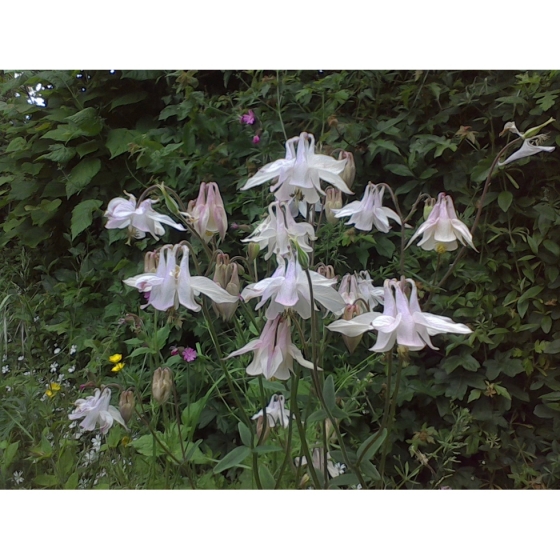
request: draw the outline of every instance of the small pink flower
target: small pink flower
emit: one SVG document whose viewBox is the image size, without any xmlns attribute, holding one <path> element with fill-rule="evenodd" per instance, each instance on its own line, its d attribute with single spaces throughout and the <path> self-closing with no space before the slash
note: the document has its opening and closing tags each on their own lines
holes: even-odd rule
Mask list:
<svg viewBox="0 0 560 560">
<path fill-rule="evenodd" d="M 179 349 L 175 346 L 170 348 L 170 354 L 173 356 L 178 354 L 179 353 Z"/>
<path fill-rule="evenodd" d="M 260 141 L 260 137 L 257 135 L 255 135 L 252 140 L 253 145 L 254 144 L 258 144 Z"/>
<path fill-rule="evenodd" d="M 255 121 L 255 116 L 253 111 L 249 110 L 247 114 L 245 114 L 240 117 L 240 121 L 242 124 L 253 125 Z"/>
<path fill-rule="evenodd" d="M 183 358 L 186 362 L 192 362 L 196 360 L 197 356 L 197 352 L 193 349 L 189 347 L 186 347 L 182 354 Z"/>
</svg>

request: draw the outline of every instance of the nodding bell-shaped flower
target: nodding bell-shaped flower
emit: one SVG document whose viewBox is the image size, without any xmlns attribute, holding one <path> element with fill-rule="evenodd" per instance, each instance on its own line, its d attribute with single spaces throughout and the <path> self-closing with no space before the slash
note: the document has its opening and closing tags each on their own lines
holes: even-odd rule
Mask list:
<svg viewBox="0 0 560 560">
<path fill-rule="evenodd" d="M 422 239 L 417 245 L 428 251 L 435 250 L 441 253 L 454 250 L 458 248 L 457 240 L 466 246 L 467 244 L 477 251 L 473 244 L 472 236 L 466 225 L 457 218 L 452 198 L 444 193 L 440 193 L 436 203 L 433 207 L 427 219 L 418 229 L 407 244 L 407 248 L 418 236 L 423 235 Z"/>
<path fill-rule="evenodd" d="M 218 232 L 221 242 L 225 237 L 228 225 L 227 218 L 220 192 L 216 182 L 206 183 L 202 182 L 200 188 L 198 198 L 189 202 L 186 214 L 182 213 L 190 222 L 199 235 L 207 242 L 211 239 L 214 234 Z"/>
<path fill-rule="evenodd" d="M 238 302 L 238 297 L 230 294 L 208 278 L 200 276 L 191 276 L 188 265 L 189 255 L 189 248 L 185 245 L 166 245 L 160 249 L 159 262 L 155 273 L 147 272 L 124 280 L 125 284 L 137 288 L 140 292 L 149 293 L 148 304 L 158 310 L 165 311 L 173 307 L 176 309 L 181 305 L 192 311 L 200 312 L 201 306 L 193 299 L 202 292 L 216 303 L 234 303 Z M 179 251 L 182 255 L 180 265 L 177 265 L 177 258 Z"/>
<path fill-rule="evenodd" d="M 292 308 L 305 320 L 311 317 L 311 299 L 307 275 L 293 254 L 285 258 L 278 256 L 278 267 L 271 278 L 266 278 L 255 284 L 251 284 L 244 289 L 241 296 L 245 302 L 257 296 L 262 298 L 255 309 L 261 309 L 270 298 L 271 302 L 265 314 L 268 320 L 274 319 L 287 309 Z M 335 313 L 344 310 L 345 302 L 332 286 L 337 282 L 334 278 L 330 280 L 314 271 L 309 271 L 313 289 L 313 296 L 316 301 L 323 305 L 326 309 Z"/>
<path fill-rule="evenodd" d="M 217 303 L 213 302 L 212 306 L 216 314 L 220 316 L 222 320 L 227 321 L 231 320 L 238 306 L 240 290 L 239 265 L 234 262 L 230 262 L 230 258 L 227 254 L 219 253 L 216 258 L 216 263 L 214 277 L 213 279 L 216 284 L 225 289 L 225 291 L 238 299 L 233 303 Z"/>
<path fill-rule="evenodd" d="M 369 182 L 367 186 L 363 197 L 361 201 L 355 201 L 338 210 L 332 211 L 336 218 L 351 217 L 347 225 L 354 224 L 356 229 L 364 231 L 371 231 L 374 225 L 380 232 L 387 233 L 391 229 L 389 219 L 395 220 L 400 226 L 401 221 L 397 213 L 390 208 L 382 206 L 382 201 L 385 189 L 385 186 L 380 187 Z"/>
<path fill-rule="evenodd" d="M 121 392 L 119 399 L 119 411 L 122 417 L 126 423 L 128 423 L 133 413 L 135 405 L 135 398 L 134 391 L 130 390 L 126 390 Z"/>
<path fill-rule="evenodd" d="M 340 175 L 349 188 L 352 188 L 356 173 L 356 168 L 352 152 L 342 151 L 339 154 L 339 160 L 346 160 L 346 165 L 343 171 Z"/>
<path fill-rule="evenodd" d="M 126 424 L 120 413 L 114 406 L 110 405 L 111 395 L 111 391 L 108 387 L 102 390 L 96 389 L 94 395 L 83 399 L 78 399 L 75 403 L 76 409 L 68 416 L 70 420 L 76 420 L 80 418 L 84 418 L 80 425 L 81 428 L 86 431 L 93 431 L 98 423 L 99 424 L 101 433 L 106 434 L 115 421 L 116 421 L 126 428 Z"/>
<path fill-rule="evenodd" d="M 163 368 L 159 367 L 154 372 L 152 383 L 152 397 L 161 405 L 168 401 L 171 395 L 173 384 L 171 371 L 168 367 Z"/>
<path fill-rule="evenodd" d="M 272 396 L 266 410 L 266 416 L 268 425 L 272 428 L 279 425 L 285 428 L 289 427 L 290 415 L 290 411 L 285 408 L 285 397 L 279 393 Z M 264 416 L 264 412 L 262 409 L 250 419 L 255 420 Z"/>
<path fill-rule="evenodd" d="M 275 378 L 281 380 L 287 380 L 293 371 L 293 363 L 294 359 L 301 365 L 309 369 L 313 369 L 313 364 L 305 359 L 300 350 L 291 342 L 291 333 L 288 321 L 279 316 L 267 322 L 259 338 L 251 341 L 242 348 L 228 355 L 227 358 L 241 355 L 248 352 L 254 352 L 253 360 L 246 369 L 247 374 L 251 376 L 262 375 L 267 379 Z"/>
<path fill-rule="evenodd" d="M 331 330 L 350 336 L 356 336 L 370 330 L 378 330 L 377 342 L 370 350 L 376 352 L 386 352 L 392 349 L 395 343 L 412 351 L 422 350 L 427 344 L 431 349 L 438 350 L 431 343 L 430 336 L 444 333 L 469 334 L 473 331 L 464 324 L 456 323 L 449 318 L 428 313 L 422 312 L 418 302 L 416 285 L 412 279 L 402 280 L 386 280 L 384 284 L 384 309 L 383 314 L 372 312 L 361 315 L 348 321 L 340 320 L 334 322 L 327 327 Z M 406 283 L 410 284 L 411 291 L 408 299 L 404 292 L 404 287 Z"/>
<path fill-rule="evenodd" d="M 331 187 L 326 189 L 326 201 L 324 206 L 325 212 L 325 216 L 328 223 L 335 224 L 339 221 L 338 220 L 332 211 L 338 210 L 342 208 L 342 195 L 340 191 Z"/>
<path fill-rule="evenodd" d="M 312 252 L 312 247 L 308 244 L 310 240 L 316 239 L 313 227 L 310 223 L 296 223 L 290 211 L 286 202 L 277 202 L 270 203 L 268 210 L 269 216 L 257 226 L 253 233 L 242 241 L 246 243 L 258 243 L 261 249 L 267 249 L 265 260 L 269 259 L 273 253 L 282 256 L 287 255 L 292 249 L 291 241 L 295 241 L 304 252 Z"/>
<path fill-rule="evenodd" d="M 180 231 L 186 231 L 182 225 L 175 222 L 169 217 L 163 214 L 157 212 L 152 209 L 153 200 L 149 199 L 145 199 L 138 205 L 134 196 L 125 192 L 129 196 L 129 200 L 119 197 L 111 200 L 104 215 L 108 220 L 105 227 L 108 229 L 121 229 L 128 227 L 132 233 L 133 237 L 140 239 L 144 238 L 148 232 L 157 240 L 166 232 L 161 224 L 166 224 Z"/>
<path fill-rule="evenodd" d="M 284 201 L 289 201 L 297 189 L 301 191 L 304 201 L 310 204 L 319 202 L 319 194 L 325 195 L 320 185 L 321 179 L 348 194 L 352 193 L 340 176 L 346 165 L 346 160 L 337 161 L 332 157 L 315 153 L 315 141 L 313 135 L 303 131 L 299 137 L 294 137 L 286 142 L 286 157 L 267 164 L 252 177 L 241 190 L 246 190 L 273 179 L 277 179 L 270 189 L 274 193 L 277 200 Z"/>
<path fill-rule="evenodd" d="M 521 147 L 517 151 L 512 154 L 503 162 L 498 162 L 498 166 L 501 167 L 505 166 L 517 160 L 531 156 L 541 152 L 551 152 L 555 150 L 555 146 L 545 146 L 539 145 L 548 138 L 546 133 L 525 139 Z"/>
</svg>

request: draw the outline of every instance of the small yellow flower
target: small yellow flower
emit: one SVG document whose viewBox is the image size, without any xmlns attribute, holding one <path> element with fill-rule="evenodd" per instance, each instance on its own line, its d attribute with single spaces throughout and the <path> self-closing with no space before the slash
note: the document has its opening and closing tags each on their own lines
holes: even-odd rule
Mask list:
<svg viewBox="0 0 560 560">
<path fill-rule="evenodd" d="M 118 372 L 124 368 L 125 364 L 124 362 L 119 362 L 121 363 L 117 363 L 111 370 L 113 372 Z"/>
<path fill-rule="evenodd" d="M 109 357 L 109 361 L 114 364 L 118 364 L 122 359 L 122 355 L 120 354 L 115 354 Z"/>
<path fill-rule="evenodd" d="M 45 393 L 48 397 L 52 399 L 61 388 L 61 387 L 60 383 L 53 382 L 49 384 L 49 388 L 45 391 Z"/>
</svg>

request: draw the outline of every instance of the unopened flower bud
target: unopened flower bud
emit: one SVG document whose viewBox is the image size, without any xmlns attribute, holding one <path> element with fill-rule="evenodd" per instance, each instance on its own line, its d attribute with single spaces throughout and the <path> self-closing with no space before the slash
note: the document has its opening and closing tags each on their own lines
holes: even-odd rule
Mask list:
<svg viewBox="0 0 560 560">
<path fill-rule="evenodd" d="M 342 318 L 345 320 L 352 320 L 353 318 L 362 314 L 362 310 L 359 304 L 350 304 L 345 307 Z M 361 341 L 364 334 L 352 337 L 343 334 L 342 337 L 344 342 L 350 353 L 353 353 Z"/>
<path fill-rule="evenodd" d="M 264 419 L 264 415 L 257 417 L 256 426 L 256 430 L 257 440 L 261 442 L 261 444 L 265 442 L 270 434 L 271 428 L 268 419 L 265 425 Z M 264 436 L 263 433 L 263 428 L 264 430 Z"/>
<path fill-rule="evenodd" d="M 231 263 L 228 255 L 221 253 L 217 255 L 215 271 L 213 279 L 218 285 L 227 291 L 230 295 L 239 296 L 240 292 L 240 281 L 237 263 Z M 238 302 L 232 303 L 213 303 L 212 305 L 215 312 L 225 321 L 231 320 L 238 306 Z"/>
<path fill-rule="evenodd" d="M 341 151 L 338 159 L 341 160 L 346 159 L 346 165 L 340 176 L 349 188 L 351 188 L 355 178 L 356 172 L 356 168 L 353 155 L 351 152 Z"/>
<path fill-rule="evenodd" d="M 423 216 L 424 220 L 427 220 L 434 207 L 436 203 L 436 199 L 432 198 L 430 198 L 425 201 L 423 212 Z"/>
<path fill-rule="evenodd" d="M 146 253 L 144 260 L 144 273 L 155 273 L 159 262 L 159 253 L 156 251 L 150 251 Z"/>
<path fill-rule="evenodd" d="M 152 394 L 154 399 L 160 404 L 164 404 L 170 397 L 172 390 L 172 375 L 170 369 L 166 367 L 162 368 L 160 367 L 155 370 L 152 384 Z"/>
<path fill-rule="evenodd" d="M 260 243 L 250 242 L 248 245 L 248 260 L 251 264 L 256 259 L 260 251 Z"/>
<path fill-rule="evenodd" d="M 409 348 L 406 346 L 402 345 L 398 345 L 397 348 L 397 353 L 400 359 L 402 360 L 403 366 L 405 366 L 409 364 Z"/>
<path fill-rule="evenodd" d="M 327 188 L 325 192 L 326 192 L 325 212 L 325 216 L 328 223 L 332 224 L 336 224 L 338 221 L 333 212 L 333 210 L 337 210 L 342 208 L 342 194 L 340 190 L 333 188 Z"/>
<path fill-rule="evenodd" d="M 119 410 L 122 417 L 127 425 L 132 415 L 134 410 L 135 404 L 135 398 L 133 390 L 126 390 L 121 392 L 119 400 Z"/>
</svg>

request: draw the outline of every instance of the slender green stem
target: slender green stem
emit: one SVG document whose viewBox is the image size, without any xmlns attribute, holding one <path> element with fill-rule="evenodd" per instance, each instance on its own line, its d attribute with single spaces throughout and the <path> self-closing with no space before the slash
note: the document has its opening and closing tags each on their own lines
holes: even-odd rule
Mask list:
<svg viewBox="0 0 560 560">
<path fill-rule="evenodd" d="M 278 489 L 281 483 L 282 477 L 289 461 L 291 461 L 291 446 L 293 430 L 292 413 L 293 407 L 297 407 L 297 390 L 299 382 L 299 368 L 297 368 L 291 380 L 290 407 L 290 420 L 288 430 L 288 439 L 286 443 L 286 451 L 283 463 L 282 463 L 278 477 L 275 485 L 275 489 Z"/>
</svg>

